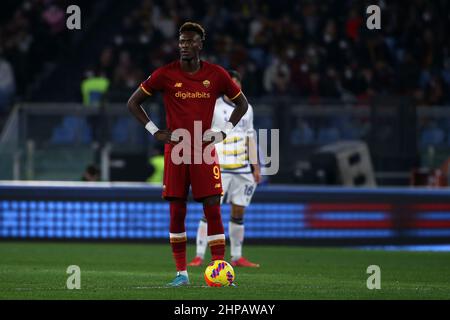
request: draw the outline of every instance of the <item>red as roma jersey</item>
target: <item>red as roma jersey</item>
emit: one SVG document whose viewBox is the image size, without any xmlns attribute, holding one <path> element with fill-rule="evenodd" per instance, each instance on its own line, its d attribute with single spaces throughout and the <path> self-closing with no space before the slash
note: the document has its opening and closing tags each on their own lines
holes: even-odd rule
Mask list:
<svg viewBox="0 0 450 320">
<path fill-rule="evenodd" d="M 224 94 L 231 99 L 236 98 L 241 92 L 239 88 L 233 81 L 227 72 L 220 66 L 203 61 L 201 61 L 201 68 L 193 74 L 185 73 L 181 68 L 180 61 L 175 61 L 155 70 L 140 86 L 145 93 L 151 95 L 158 91 L 162 92 L 166 113 L 167 128 L 172 131 L 179 128 L 187 129 L 193 137 L 194 121 L 202 121 L 202 134 L 211 127 L 216 99 Z"/>
</svg>

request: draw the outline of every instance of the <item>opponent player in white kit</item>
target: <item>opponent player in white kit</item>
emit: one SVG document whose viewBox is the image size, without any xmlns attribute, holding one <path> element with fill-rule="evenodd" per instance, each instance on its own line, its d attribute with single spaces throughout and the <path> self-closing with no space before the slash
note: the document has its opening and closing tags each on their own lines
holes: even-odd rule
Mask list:
<svg viewBox="0 0 450 320">
<path fill-rule="evenodd" d="M 257 152 L 256 143 L 254 138 L 253 117 L 253 108 L 249 103 L 247 112 L 226 138 L 224 141 L 215 145 L 221 167 L 222 183 L 224 194 L 221 200 L 223 203 L 225 197 L 226 203 L 231 203 L 231 216 L 229 224 L 229 233 L 231 249 L 231 262 L 232 266 L 250 267 L 259 267 L 259 264 L 253 263 L 242 256 L 242 247 L 244 239 L 244 217 L 245 209 L 250 203 L 252 197 L 257 185 L 261 179 L 260 167 L 257 163 Z M 196 242 L 196 256 L 187 266 L 202 266 L 207 245 L 207 225 L 206 220 L 203 216 L 199 223 Z M 216 101 L 212 127 L 216 127 L 221 128 L 228 121 L 230 116 L 234 109 L 234 105 L 225 95 Z M 241 76 L 237 71 L 229 70 L 228 72 L 235 83 L 241 88 Z"/>
</svg>

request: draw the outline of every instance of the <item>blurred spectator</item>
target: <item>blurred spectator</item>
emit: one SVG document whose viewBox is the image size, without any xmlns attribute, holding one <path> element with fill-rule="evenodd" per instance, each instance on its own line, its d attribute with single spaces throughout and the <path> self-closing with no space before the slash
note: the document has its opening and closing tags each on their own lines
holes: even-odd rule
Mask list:
<svg viewBox="0 0 450 320">
<path fill-rule="evenodd" d="M 110 83 L 108 79 L 102 74 L 97 73 L 97 74 L 92 71 L 86 71 L 86 77 L 81 83 L 81 90 L 83 102 L 84 106 L 100 106 L 103 98 L 108 89 Z"/>
<path fill-rule="evenodd" d="M 275 57 L 272 62 L 266 70 L 264 76 L 264 87 L 268 93 L 279 94 L 287 93 L 288 86 L 290 85 L 290 69 L 286 62 L 281 60 L 277 57 Z"/>
<path fill-rule="evenodd" d="M 99 181 L 100 179 L 100 171 L 96 165 L 95 165 L 92 164 L 87 166 L 82 176 L 81 180 L 84 181 L 92 182 Z"/>
<path fill-rule="evenodd" d="M 164 168 L 164 146 L 163 144 L 159 144 L 154 147 L 153 154 L 149 159 L 148 162 L 150 166 L 150 174 L 146 181 L 149 183 L 153 183 L 162 184 L 163 180 Z"/>
<path fill-rule="evenodd" d="M 56 34 L 61 32 L 64 30 L 66 21 L 65 17 L 65 13 L 59 6 L 54 4 L 50 4 L 45 10 L 42 15 L 43 20 L 46 22 L 49 27 L 52 34 Z"/>
<path fill-rule="evenodd" d="M 450 41 L 446 31 L 450 29 L 450 1 L 435 1 L 411 0 L 406 7 L 394 1 L 378 1 L 383 13 L 382 30 L 368 30 L 365 25 L 367 1 L 291 1 L 269 0 L 263 2 L 228 0 L 226 5 L 201 0 L 194 2 L 183 0 L 129 0 L 126 4 L 112 3 L 108 10 L 121 10 L 119 24 L 112 18 L 88 31 L 110 36 L 96 51 L 96 66 L 111 82 L 112 87 L 129 95 L 131 90 L 158 66 L 177 58 L 176 42 L 178 25 L 188 19 L 203 23 L 206 29 L 206 41 L 211 44 L 204 47 L 203 57 L 228 68 L 238 69 L 248 79 L 244 89 L 249 96 L 273 95 L 290 95 L 319 101 L 323 98 L 365 101 L 375 94 L 401 94 L 414 96 L 423 104 L 449 104 L 450 72 Z M 0 25 L 0 37 L 8 61 L 13 65 L 19 95 L 32 83 L 34 75 L 41 71 L 45 61 L 54 59 L 61 47 L 61 35 L 68 36 L 63 27 L 63 10 L 66 0 L 27 0 L 22 3 L 6 22 Z M 81 57 L 92 54 L 91 48 L 87 47 L 88 52 L 75 52 Z M 86 68 L 86 59 L 80 58 L 81 70 Z M 81 0 L 87 7 L 92 2 Z"/>
<path fill-rule="evenodd" d="M 117 65 L 114 70 L 113 83 L 113 87 L 120 89 L 135 89 L 140 83 L 143 79 L 144 75 L 143 71 L 136 66 L 133 61 L 128 51 L 122 51 L 119 56 Z"/>
<path fill-rule="evenodd" d="M 347 37 L 354 41 L 358 40 L 359 35 L 359 31 L 363 22 L 363 20 L 360 14 L 355 8 L 351 8 L 348 18 L 346 22 L 346 33 Z"/>
<path fill-rule="evenodd" d="M 445 86 L 444 82 L 440 76 L 435 75 L 430 78 L 430 79 L 425 90 L 425 96 L 426 104 L 429 105 L 440 105 L 444 104 L 447 100 L 446 98 L 446 94 L 448 94 L 448 90 L 445 90 Z"/>
<path fill-rule="evenodd" d="M 319 94 L 321 97 L 333 99 L 339 99 L 341 96 L 341 85 L 336 71 L 334 67 L 331 67 L 327 68 L 326 73 L 320 83 L 320 87 Z"/>
<path fill-rule="evenodd" d="M 114 50 L 110 45 L 102 50 L 99 60 L 98 68 L 100 71 L 100 73 L 105 75 L 108 79 L 112 79 L 113 76 L 115 63 Z"/>
</svg>

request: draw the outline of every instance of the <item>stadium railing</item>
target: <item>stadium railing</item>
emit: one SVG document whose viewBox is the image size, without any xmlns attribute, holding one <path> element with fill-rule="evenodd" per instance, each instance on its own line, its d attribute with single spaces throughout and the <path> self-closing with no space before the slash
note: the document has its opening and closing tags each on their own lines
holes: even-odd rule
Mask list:
<svg viewBox="0 0 450 320">
<path fill-rule="evenodd" d="M 0 137 L 0 155 L 3 159 L 0 169 L 0 179 L 29 180 L 78 180 L 83 168 L 91 162 L 101 164 L 102 160 L 114 160 L 114 155 L 139 155 L 143 165 L 155 142 L 129 113 L 124 104 L 107 104 L 99 108 L 92 108 L 77 104 L 63 103 L 26 103 L 17 106 L 12 113 Z M 307 160 L 309 154 L 320 146 L 342 140 L 369 140 L 372 128 L 370 118 L 370 109 L 368 105 L 345 104 L 330 101 L 319 105 L 288 98 L 276 99 L 264 98 L 250 99 L 255 111 L 255 128 L 280 128 L 280 171 L 271 181 L 278 183 L 303 183 L 294 176 L 300 162 Z M 436 167 L 448 157 L 448 147 L 450 143 L 450 107 L 417 107 L 417 135 L 421 166 Z M 408 184 L 410 177 L 409 169 L 393 171 L 380 170 L 376 167 L 375 177 L 387 185 L 389 180 Z M 152 103 L 146 106 L 155 122 L 164 127 L 164 111 L 160 103 Z M 114 177 L 110 173 L 110 168 L 103 164 L 102 175 L 106 181 Z M 146 176 L 139 177 L 139 171 L 129 175 L 131 180 L 145 180 Z M 74 152 L 79 156 L 78 161 L 72 161 Z"/>
</svg>

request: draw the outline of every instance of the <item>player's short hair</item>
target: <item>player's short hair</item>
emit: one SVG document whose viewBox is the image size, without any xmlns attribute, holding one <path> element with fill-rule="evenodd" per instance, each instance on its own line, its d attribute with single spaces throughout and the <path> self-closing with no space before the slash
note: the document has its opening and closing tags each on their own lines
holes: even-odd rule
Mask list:
<svg viewBox="0 0 450 320">
<path fill-rule="evenodd" d="M 228 72 L 230 76 L 230 77 L 235 78 L 240 82 L 241 82 L 242 77 L 240 73 L 238 71 L 230 69 L 229 71 L 228 69 Z"/>
<path fill-rule="evenodd" d="M 206 34 L 205 30 L 200 24 L 193 22 L 186 22 L 180 27 L 179 32 L 180 35 L 182 32 L 189 31 L 195 32 L 200 35 L 202 41 L 205 40 Z"/>
</svg>

